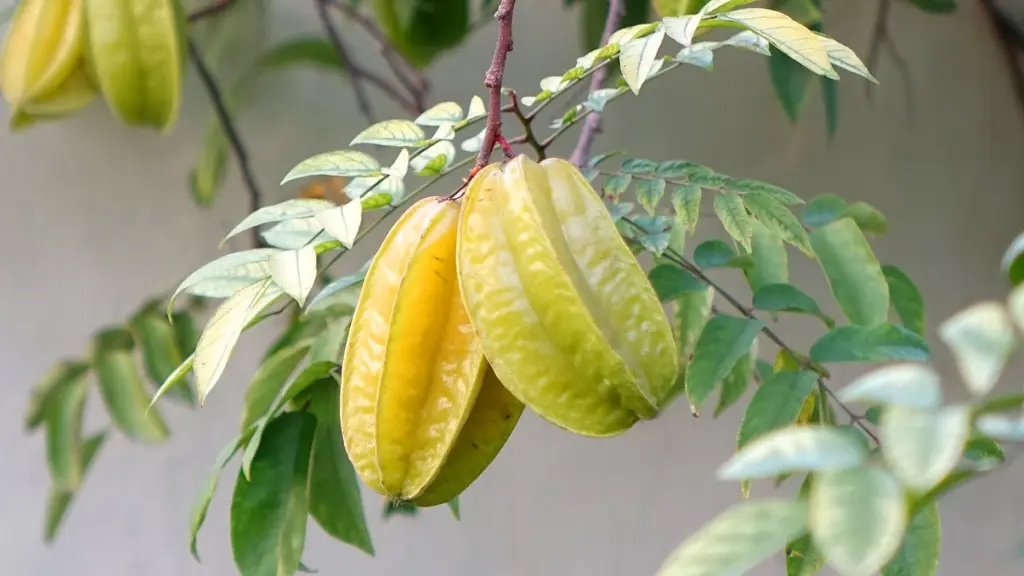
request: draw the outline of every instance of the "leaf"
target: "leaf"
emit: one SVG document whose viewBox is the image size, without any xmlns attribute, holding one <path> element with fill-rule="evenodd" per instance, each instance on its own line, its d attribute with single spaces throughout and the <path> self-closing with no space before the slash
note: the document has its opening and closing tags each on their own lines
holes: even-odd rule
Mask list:
<svg viewBox="0 0 1024 576">
<path fill-rule="evenodd" d="M 813 576 L 825 565 L 825 559 L 813 544 L 809 534 L 805 534 L 787 545 L 786 564 L 787 576 Z"/>
<path fill-rule="evenodd" d="M 382 511 L 382 518 L 387 519 L 394 515 L 409 516 L 417 516 L 419 509 L 412 501 L 395 501 L 387 500 Z"/>
<path fill-rule="evenodd" d="M 842 198 L 834 194 L 823 194 L 812 199 L 803 210 L 801 216 L 801 220 L 806 227 L 811 228 L 817 228 L 826 225 L 843 217 L 848 206 L 847 202 Z"/>
<path fill-rule="evenodd" d="M 691 45 L 683 48 L 678 52 L 674 59 L 679 62 L 699 67 L 712 72 L 714 68 L 713 63 L 714 55 L 713 50 L 706 46 Z"/>
<path fill-rule="evenodd" d="M 687 293 L 704 292 L 706 289 L 706 285 L 688 272 L 673 264 L 660 264 L 651 269 L 648 276 L 651 283 L 661 302 L 667 302 L 672 301 Z"/>
<path fill-rule="evenodd" d="M 646 209 L 649 214 L 654 215 L 658 204 L 664 195 L 665 191 L 665 181 L 657 178 L 638 181 L 636 185 L 636 193 L 637 199 L 642 206 Z"/>
<path fill-rule="evenodd" d="M 296 179 L 318 175 L 343 177 L 376 176 L 380 175 L 381 166 L 377 160 L 368 154 L 357 150 L 348 149 L 337 151 L 322 153 L 306 159 L 290 170 L 281 182 L 282 185 Z"/>
<path fill-rule="evenodd" d="M 971 431 L 971 415 L 969 407 L 956 405 L 937 409 L 890 405 L 883 408 L 879 430 L 883 456 L 892 471 L 907 488 L 918 493 L 924 492 L 933 487 L 955 468 L 960 459 Z"/>
<path fill-rule="evenodd" d="M 100 386 L 101 395 L 113 422 L 129 438 L 153 443 L 162 441 L 170 435 L 162 416 L 155 410 L 147 410 L 148 396 L 132 352 L 134 344 L 131 334 L 126 330 L 119 328 L 110 328 L 97 333 L 92 340 L 90 353 Z"/>
<path fill-rule="evenodd" d="M 322 289 L 308 305 L 307 311 L 321 310 L 328 307 L 336 302 L 338 296 L 343 296 L 348 289 L 362 283 L 368 270 L 371 261 L 367 261 L 356 273 L 344 276 L 336 279 Z"/>
<path fill-rule="evenodd" d="M 241 290 L 222 303 L 215 312 L 204 329 L 197 345 L 193 369 L 195 374 L 200 407 L 219 379 L 243 329 L 252 320 L 281 294 L 280 290 L 272 286 L 270 278 L 252 284 Z"/>
<path fill-rule="evenodd" d="M 296 300 L 300 307 L 304 305 L 305 300 L 313 286 L 317 271 L 316 249 L 312 244 L 299 249 L 280 252 L 272 256 L 269 262 L 272 280 L 281 290 Z"/>
<path fill-rule="evenodd" d="M 372 556 L 375 552 L 367 526 L 358 481 L 343 444 L 338 412 L 339 384 L 330 376 L 317 380 L 308 390 L 309 411 L 317 418 L 317 425 L 313 443 L 309 477 L 309 513 L 324 531 L 341 541 L 350 544 Z"/>
<path fill-rule="evenodd" d="M 1012 242 L 1004 253 L 1001 262 L 1001 270 L 1006 275 L 1012 286 L 1016 286 L 1024 280 L 1024 233 L 1020 233 Z"/>
<path fill-rule="evenodd" d="M 700 269 L 710 269 L 722 267 L 729 267 L 742 268 L 752 263 L 751 259 L 744 257 L 739 257 L 728 244 L 721 240 L 717 239 L 710 239 L 698 245 L 694 251 L 694 262 Z"/>
<path fill-rule="evenodd" d="M 902 324 L 911 331 L 923 337 L 925 328 L 924 305 L 923 297 L 911 278 L 899 268 L 893 265 L 883 265 L 882 270 L 888 285 L 892 306 L 895 310 Z"/>
<path fill-rule="evenodd" d="M 852 324 L 865 326 L 878 325 L 886 321 L 888 315 L 889 301 L 888 285 L 882 272 L 881 267 L 863 234 L 852 219 L 846 217 L 812 230 L 809 236 L 811 244 L 838 304 Z"/>
<path fill-rule="evenodd" d="M 129 325 L 142 350 L 144 364 L 148 377 L 158 385 L 162 384 L 184 361 L 175 327 L 157 312 L 155 306 L 147 306 L 130 321 Z M 194 398 L 190 387 L 186 385 L 172 388 L 176 395 L 189 404 L 194 404 Z M 191 320 L 190 316 L 185 315 L 189 320 L 184 320 L 178 315 L 179 320 L 184 324 Z"/>
<path fill-rule="evenodd" d="M 819 32 L 815 32 L 822 44 L 832 64 L 856 74 L 878 85 L 878 82 L 859 58 L 853 50 L 830 37 Z"/>
<path fill-rule="evenodd" d="M 834 428 L 804 425 L 786 427 L 763 435 L 746 445 L 721 466 L 715 474 L 719 480 L 733 480 L 766 478 L 788 473 L 833 471 L 859 466 L 866 460 L 867 453 L 862 444 L 851 436 Z"/>
<path fill-rule="evenodd" d="M 1016 336 L 1013 324 L 1001 302 L 987 301 L 970 306 L 942 322 L 938 328 L 938 335 L 951 350 L 966 387 L 975 396 L 985 396 L 995 387 L 1016 344 Z"/>
<path fill-rule="evenodd" d="M 837 395 L 840 401 L 852 403 L 894 405 L 912 408 L 938 408 L 941 404 L 941 386 L 939 374 L 931 367 L 925 364 L 903 363 L 876 369 L 852 381 Z"/>
<path fill-rule="evenodd" d="M 62 361 L 53 366 L 42 378 L 33 385 L 25 421 L 25 431 L 31 431 L 36 429 L 44 422 L 50 401 L 56 393 L 62 390 L 67 384 L 83 377 L 90 367 L 87 362 L 71 361 Z"/>
<path fill-rule="evenodd" d="M 803 502 L 772 499 L 738 503 L 732 506 L 691 536 L 669 555 L 656 574 L 660 576 L 700 576 L 734 574 L 742 574 L 759 564 L 785 546 L 786 542 L 804 532 L 807 526 L 807 505 Z"/>
<path fill-rule="evenodd" d="M 958 467 L 966 467 L 977 470 L 989 470 L 1001 464 L 1005 463 L 1006 459 L 1004 452 L 997 442 L 989 438 L 981 436 L 976 436 L 969 439 L 965 448 L 962 461 L 958 463 Z"/>
<path fill-rule="evenodd" d="M 300 64 L 306 64 L 333 70 L 343 71 L 345 67 L 338 54 L 331 43 L 322 37 L 303 37 L 290 39 L 275 46 L 262 55 L 258 66 L 272 70 L 277 70 Z"/>
<path fill-rule="evenodd" d="M 753 308 L 768 311 L 783 311 L 807 313 L 821 318 L 830 329 L 834 326 L 834 322 L 822 313 L 814 300 L 798 288 L 789 284 L 781 283 L 779 284 L 770 284 L 763 286 L 755 292 L 753 299 Z"/>
<path fill-rule="evenodd" d="M 757 388 L 741 422 L 737 437 L 737 448 L 741 449 L 752 441 L 769 432 L 793 424 L 796 420 L 806 399 L 813 389 L 817 380 L 817 374 L 807 371 L 787 371 L 775 374 Z"/>
<path fill-rule="evenodd" d="M 770 184 L 754 180 L 744 179 L 730 180 L 727 184 L 729 189 L 742 195 L 750 194 L 754 194 L 766 196 L 784 205 L 804 204 L 803 200 L 793 193 L 780 187 Z"/>
<path fill-rule="evenodd" d="M 223 242 L 239 233 L 265 224 L 295 219 L 307 218 L 334 207 L 332 202 L 315 198 L 294 198 L 272 205 L 263 207 L 246 216 L 222 241 Z"/>
<path fill-rule="evenodd" d="M 451 500 L 446 504 L 451 512 L 453 517 L 456 521 L 460 521 L 461 519 L 459 500 L 458 495 Z"/>
<path fill-rule="evenodd" d="M 670 160 L 658 163 L 655 168 L 654 175 L 661 178 L 686 178 L 695 173 L 701 173 L 710 172 L 709 168 L 689 161 L 681 160 Z"/>
<path fill-rule="evenodd" d="M 900 548 L 892 559 L 881 570 L 881 576 L 932 576 L 938 568 L 941 539 L 941 527 L 939 507 L 937 502 L 933 501 L 918 512 L 911 520 L 908 526 Z"/>
<path fill-rule="evenodd" d="M 457 153 L 453 144 L 449 141 L 439 141 L 429 147 L 423 152 L 410 160 L 410 165 L 415 172 L 421 176 L 432 176 L 440 174 L 454 161 Z"/>
<path fill-rule="evenodd" d="M 190 191 L 196 203 L 200 206 L 207 206 L 211 205 L 216 194 L 223 184 L 225 178 L 229 151 L 229 141 L 218 119 L 214 118 L 209 121 L 205 130 L 196 165 L 190 172 L 188 178 Z"/>
<path fill-rule="evenodd" d="M 682 185 L 684 186 L 675 187 L 672 194 L 672 203 L 676 216 L 676 223 L 685 227 L 691 234 L 695 231 L 699 216 L 702 190 L 699 186 L 693 185 Z"/>
<path fill-rule="evenodd" d="M 752 224 L 749 216 L 740 197 L 732 191 L 719 194 L 716 194 L 713 203 L 715 211 L 727 233 L 749 252 L 751 248 Z"/>
<path fill-rule="evenodd" d="M 399 147 L 410 146 L 418 146 L 424 141 L 426 137 L 422 129 L 414 122 L 402 119 L 392 119 L 379 122 L 363 130 L 351 141 L 350 145 L 363 144 L 370 144 Z"/>
<path fill-rule="evenodd" d="M 809 523 L 812 539 L 833 567 L 843 574 L 864 575 L 874 574 L 894 555 L 901 543 L 907 523 L 907 511 L 901 486 L 891 473 L 882 468 L 861 467 L 818 474 L 811 486 Z"/>
<path fill-rule="evenodd" d="M 899 326 L 885 323 L 873 326 L 840 326 L 827 333 L 812 345 L 810 353 L 811 359 L 818 363 L 841 362 L 923 361 L 930 360 L 930 352 L 927 342 L 919 336 Z"/>
<path fill-rule="evenodd" d="M 628 174 L 612 175 L 604 181 L 603 194 L 616 203 L 621 196 L 628 188 L 632 180 L 632 176 Z"/>
<path fill-rule="evenodd" d="M 354 244 L 362 219 L 362 204 L 358 202 L 350 202 L 337 208 L 317 214 L 316 219 L 330 235 L 337 239 L 347 248 L 351 248 Z"/>
<path fill-rule="evenodd" d="M 690 292 L 682 294 L 672 302 L 672 326 L 677 348 L 677 353 L 679 369 L 674 383 L 663 401 L 666 405 L 685 390 L 687 368 L 690 364 L 692 355 L 698 339 L 710 317 L 714 293 L 714 289 L 706 285 L 702 292 Z"/>
<path fill-rule="evenodd" d="M 191 513 L 190 528 L 190 550 L 197 563 L 200 559 L 197 546 L 198 534 L 204 522 L 218 484 L 220 474 L 239 449 L 245 439 L 245 435 L 240 435 L 223 448 L 219 454 L 211 471 L 208 475 L 202 489 L 198 492 L 196 501 L 193 506 Z"/>
<path fill-rule="evenodd" d="M 864 202 L 856 202 L 856 203 L 848 205 L 844 211 L 844 215 L 849 217 L 854 220 L 864 233 L 868 234 L 879 235 L 885 234 L 888 229 L 888 222 L 882 213 L 872 206 Z"/>
<path fill-rule="evenodd" d="M 243 407 L 240 428 L 242 434 L 262 418 L 272 416 L 271 411 L 276 399 L 287 383 L 290 376 L 306 356 L 310 349 L 311 342 L 306 341 L 297 345 L 279 350 L 261 364 L 247 387 Z"/>
<path fill-rule="evenodd" d="M 209 298 L 226 298 L 249 285 L 270 277 L 269 258 L 281 250 L 271 248 L 259 248 L 227 254 L 197 269 L 182 281 L 169 300 L 167 308 L 169 318 L 176 297 L 184 291 Z"/>
<path fill-rule="evenodd" d="M 77 378 L 65 380 L 53 392 L 49 400 L 45 415 L 47 457 L 50 473 L 55 489 L 73 493 L 78 487 L 84 474 L 84 461 L 82 427 L 87 392 L 85 373 L 81 372 Z"/>
<path fill-rule="evenodd" d="M 345 343 L 349 332 L 351 316 L 344 316 L 340 318 L 328 321 L 327 325 L 315 339 L 310 350 L 310 361 L 314 363 L 327 361 L 333 363 L 340 364 L 343 356 Z"/>
<path fill-rule="evenodd" d="M 75 492 L 62 489 L 55 485 L 50 487 L 46 504 L 44 532 L 44 542 L 48 544 L 53 542 L 72 502 Z M 82 476 L 86 473 L 99 450 L 106 441 L 106 432 L 99 432 L 86 439 L 82 444 Z"/>
<path fill-rule="evenodd" d="M 749 253 L 752 264 L 743 269 L 743 273 L 752 291 L 756 293 L 759 289 L 767 285 L 784 283 L 788 283 L 788 256 L 781 238 L 770 232 L 759 222 L 755 220 L 752 224 L 751 251 Z"/>
<path fill-rule="evenodd" d="M 273 420 L 266 428 L 261 449 L 253 462 L 254 473 L 250 482 L 240 473 L 237 479 L 231 505 L 231 541 L 234 561 L 242 576 L 280 576 L 291 575 L 297 570 L 304 546 L 308 506 L 306 485 L 309 471 L 310 455 L 317 419 L 311 414 L 301 412 L 285 413 Z"/>
<path fill-rule="evenodd" d="M 723 380 L 722 387 L 717 404 L 713 413 L 713 418 L 717 418 L 741 398 L 749 385 L 755 366 L 759 341 L 755 339 L 745 355 L 738 360 L 729 373 Z"/>
<path fill-rule="evenodd" d="M 796 247 L 812 258 L 814 257 L 806 232 L 796 217 L 787 207 L 770 196 L 760 193 L 748 193 L 743 196 L 743 202 L 747 209 L 769 230 L 777 235 L 786 242 Z"/>
<path fill-rule="evenodd" d="M 634 94 L 638 94 L 642 85 L 650 74 L 666 32 L 660 28 L 649 35 L 640 38 L 636 38 L 620 44 L 620 51 L 619 60 L 621 73 Z"/>
<path fill-rule="evenodd" d="M 1004 416 L 994 415 L 983 415 L 977 419 L 976 425 L 979 431 L 987 436 L 1001 440 L 1017 442 L 1024 440 L 1024 419 L 1012 419 Z"/>
<path fill-rule="evenodd" d="M 455 102 L 443 102 L 433 106 L 422 113 L 415 119 L 414 123 L 425 126 L 442 126 L 449 123 L 457 123 L 463 120 L 463 111 L 460 105 Z"/>
<path fill-rule="evenodd" d="M 837 81 L 829 79 L 824 77 L 820 77 L 820 81 L 827 133 L 830 140 L 835 136 L 838 126 L 839 98 Z"/>
<path fill-rule="evenodd" d="M 956 0 L 910 0 L 913 4 L 924 11 L 934 13 L 951 13 L 956 11 Z"/>
<path fill-rule="evenodd" d="M 812 75 L 806 68 L 783 52 L 773 52 L 770 56 L 768 62 L 771 82 L 776 96 L 790 121 L 795 123 L 799 118 L 800 110 L 805 102 Z"/>
<path fill-rule="evenodd" d="M 690 46 L 702 19 L 702 15 L 682 15 L 684 16 L 663 17 L 662 24 L 667 35 L 677 42 L 685 47 Z"/>
<path fill-rule="evenodd" d="M 766 38 L 771 44 L 785 53 L 794 60 L 812 72 L 833 79 L 838 79 L 838 75 L 832 67 L 824 45 L 819 36 L 786 15 L 776 11 L 760 8 L 745 8 L 718 15 L 718 19 L 739 24 Z"/>
<path fill-rule="evenodd" d="M 628 158 L 622 161 L 621 168 L 622 172 L 632 174 L 648 174 L 653 172 L 657 169 L 658 164 L 651 160 L 640 158 Z"/>
<path fill-rule="evenodd" d="M 731 370 L 736 363 L 749 349 L 757 335 L 765 325 L 760 320 L 722 315 L 718 315 L 711 318 L 704 327 L 698 340 L 693 355 L 693 361 L 687 368 L 685 389 L 688 400 L 696 410 L 710 396 L 716 386 Z"/>
</svg>

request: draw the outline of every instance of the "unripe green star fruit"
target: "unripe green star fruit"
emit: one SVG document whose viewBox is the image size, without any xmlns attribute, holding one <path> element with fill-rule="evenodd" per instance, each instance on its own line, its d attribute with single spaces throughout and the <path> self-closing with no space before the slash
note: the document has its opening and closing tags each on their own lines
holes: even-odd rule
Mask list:
<svg viewBox="0 0 1024 576">
<path fill-rule="evenodd" d="M 601 199 L 579 171 L 564 159 L 548 159 L 538 163 L 522 154 L 505 164 L 497 163 L 485 167 L 473 178 L 464 197 L 458 241 L 458 276 L 467 310 L 490 365 L 508 390 L 541 417 L 569 431 L 588 436 L 612 436 L 624 432 L 641 419 L 654 419 L 668 396 L 678 371 L 673 332 L 651 284 L 619 234 Z"/>
</svg>

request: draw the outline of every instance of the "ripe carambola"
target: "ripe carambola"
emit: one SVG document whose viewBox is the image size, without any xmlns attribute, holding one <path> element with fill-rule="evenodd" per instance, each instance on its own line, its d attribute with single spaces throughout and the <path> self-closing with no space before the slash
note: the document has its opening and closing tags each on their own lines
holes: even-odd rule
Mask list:
<svg viewBox="0 0 1024 576">
<path fill-rule="evenodd" d="M 394 225 L 368 269 L 352 322 L 342 366 L 340 408 L 341 424 L 346 450 L 359 476 L 372 490 L 396 500 L 411 500 L 421 507 L 445 503 L 468 487 L 492 461 L 516 426 L 524 406 L 502 386 L 486 361 L 462 303 L 456 272 L 456 244 L 459 204 L 437 198 L 426 198 L 415 203 Z"/>
<path fill-rule="evenodd" d="M 678 369 L 672 330 L 652 286 L 620 235 L 600 198 L 579 171 L 564 159 L 549 159 L 538 163 L 522 154 L 506 164 L 494 163 L 481 170 L 469 185 L 462 210 L 458 242 L 458 277 L 468 312 L 490 365 L 508 390 L 541 417 L 565 429 L 588 436 L 610 436 L 624 432 L 640 419 L 654 419 L 672 387 Z"/>
</svg>

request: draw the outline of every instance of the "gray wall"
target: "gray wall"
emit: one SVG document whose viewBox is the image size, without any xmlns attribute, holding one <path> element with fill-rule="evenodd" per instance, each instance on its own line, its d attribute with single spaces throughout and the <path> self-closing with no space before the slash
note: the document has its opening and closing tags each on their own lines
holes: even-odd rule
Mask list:
<svg viewBox="0 0 1024 576">
<path fill-rule="evenodd" d="M 217 241 L 245 213 L 237 173 L 212 211 L 195 210 L 184 185 L 208 109 L 195 78 L 190 76 L 182 123 L 166 138 L 117 126 L 99 103 L 79 118 L 15 135 L 0 133 L 0 171 L 5 177 L 0 234 L 0 341 L 5 383 L 0 389 L 0 556 L 4 574 L 15 576 L 132 575 L 233 575 L 226 516 L 233 475 L 226 473 L 200 541 L 204 564 L 196 564 L 187 553 L 188 509 L 218 450 L 235 434 L 244 384 L 274 328 L 247 334 L 218 389 L 199 414 L 165 403 L 175 436 L 156 450 L 113 437 L 94 466 L 54 548 L 41 545 L 40 529 L 48 481 L 41 436 L 26 437 L 20 426 L 30 385 L 57 358 L 83 352 L 88 335 L 102 323 L 120 321 L 146 296 L 172 286 L 191 270 L 217 255 Z M 888 57 L 878 73 L 882 85 L 872 102 L 864 97 L 864 83 L 848 73 L 841 84 L 841 132 L 830 145 L 824 137 L 820 100 L 814 91 L 800 126 L 791 127 L 773 98 L 762 58 L 743 52 L 720 53 L 714 74 L 690 68 L 648 86 L 640 96 L 615 102 L 596 150 L 618 148 L 657 159 L 688 158 L 731 174 L 767 179 L 807 197 L 828 191 L 873 203 L 888 215 L 893 231 L 875 244 L 881 260 L 902 265 L 926 291 L 930 336 L 939 321 L 969 302 L 1006 294 L 998 273 L 999 255 L 1024 223 L 1024 127 L 987 22 L 972 2 L 954 18 L 927 17 L 898 3 L 892 13 L 897 42 L 912 69 L 913 115 L 907 118 L 908 93 Z M 380 499 L 365 492 L 378 556 L 375 560 L 328 539 L 311 523 L 304 561 L 324 574 L 650 575 L 678 542 L 739 497 L 736 485 L 714 481 L 711 470 L 731 454 L 741 409 L 719 419 L 692 419 L 681 402 L 659 419 L 612 440 L 574 438 L 528 414 L 496 462 L 463 497 L 463 521 L 456 524 L 442 507 L 416 519 L 379 520 Z M 269 80 L 243 127 L 268 198 L 281 199 L 295 190 L 276 186 L 283 172 L 308 155 L 344 146 L 363 125 L 343 80 L 303 70 Z M 1024 530 L 1019 468 L 991 476 L 944 502 L 942 575 L 1020 573 L 1023 560 L 1015 558 Z M 576 17 L 540 2 L 520 2 L 507 83 L 527 94 L 541 77 L 569 69 L 578 51 Z M 493 48 L 492 27 L 434 67 L 435 100 L 468 98 L 478 92 Z M 865 55 L 876 2 L 829 3 L 830 32 Z M 318 28 L 309 10 L 279 3 L 273 15 L 272 37 Z M 825 300 L 824 283 L 814 264 L 793 255 L 793 280 Z M 793 321 L 779 327 L 794 346 L 807 348 L 817 333 L 814 323 Z M 934 344 L 952 395 L 960 395 L 945 349 Z M 370 241 L 344 264 L 356 269 L 373 248 Z M 741 280 L 727 273 L 722 281 L 745 297 Z M 91 403 L 90 425 L 103 426 L 97 399 Z M 755 573 L 781 574 L 778 559 Z M 853 373 L 837 368 L 837 383 Z M 770 488 L 757 486 L 754 495 L 769 495 Z M 569 154 L 568 140 L 555 152 Z M 708 221 L 704 234 L 719 232 Z"/>
</svg>

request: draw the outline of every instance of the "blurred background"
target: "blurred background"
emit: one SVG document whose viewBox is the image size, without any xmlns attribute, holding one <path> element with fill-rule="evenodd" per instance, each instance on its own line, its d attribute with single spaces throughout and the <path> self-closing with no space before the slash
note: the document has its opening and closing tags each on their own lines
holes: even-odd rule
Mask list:
<svg viewBox="0 0 1024 576">
<path fill-rule="evenodd" d="M 172 430 L 171 441 L 151 448 L 112 434 L 77 495 L 56 543 L 47 548 L 40 537 L 48 480 L 42 435 L 26 436 L 21 422 L 31 386 L 58 358 L 79 355 L 98 326 L 121 321 L 150 295 L 172 288 L 194 269 L 239 244 L 218 250 L 218 242 L 247 212 L 244 190 L 232 162 L 225 188 L 212 207 L 199 210 L 189 196 L 186 179 L 211 110 L 202 87 L 190 69 L 179 126 L 166 138 L 116 124 L 99 100 L 78 117 L 18 134 L 0 133 L 0 170 L 6 183 L 0 210 L 0 365 L 5 370 L 0 400 L 0 573 L 16 576 L 207 576 L 236 574 L 229 543 L 228 508 L 235 465 L 225 472 L 199 541 L 202 565 L 188 555 L 188 514 L 220 447 L 235 436 L 244 386 L 278 327 L 269 323 L 244 335 L 220 385 L 201 410 L 190 411 L 171 401 L 162 408 Z M 960 2 L 957 14 L 934 17 L 896 1 L 889 16 L 895 42 L 908 65 L 909 77 L 884 53 L 875 72 L 881 84 L 868 99 L 865 81 L 843 74 L 837 135 L 829 142 L 819 97 L 809 97 L 798 124 L 791 123 L 775 99 L 763 57 L 739 50 L 717 52 L 715 72 L 688 67 L 608 106 L 594 153 L 618 149 L 654 160 L 688 159 L 728 174 L 774 182 L 805 198 L 828 192 L 873 204 L 888 217 L 891 231 L 873 242 L 880 261 L 902 266 L 921 287 L 927 304 L 928 336 L 951 399 L 965 394 L 933 329 L 944 318 L 979 299 L 1004 298 L 1008 288 L 998 269 L 1003 250 L 1024 227 L 1024 120 L 996 32 L 978 2 Z M 382 499 L 364 489 L 364 501 L 377 553 L 375 559 L 330 539 L 311 524 L 303 561 L 321 574 L 495 576 L 582 574 L 590 576 L 652 574 L 679 542 L 740 497 L 737 484 L 715 481 L 712 470 L 732 453 L 741 410 L 694 419 L 684 402 L 677 402 L 662 417 L 611 440 L 571 436 L 527 413 L 501 455 L 461 499 L 461 522 L 441 506 L 409 517 L 381 518 Z M 238 124 L 268 203 L 295 196 L 298 187 L 276 185 L 292 166 L 311 155 L 344 147 L 365 126 L 345 77 L 316 70 L 293 70 L 263 78 Z M 944 499 L 941 576 L 1021 574 L 1024 569 L 1024 500 L 1019 462 Z M 568 70 L 581 53 L 579 16 L 554 2 L 519 1 L 505 84 L 525 94 L 535 93 L 540 78 Z M 496 27 L 490 23 L 430 67 L 433 103 L 483 95 L 483 76 L 492 56 Z M 866 56 L 879 3 L 874 0 L 826 1 L 830 35 Z M 262 42 L 321 31 L 311 3 L 271 1 Z M 792 281 L 826 303 L 827 287 L 816 263 L 791 255 Z M 797 348 L 806 349 L 819 333 L 813 319 L 786 319 L 776 330 Z M 356 270 L 371 256 L 387 228 L 383 225 L 340 262 L 337 273 Z M 750 297 L 739 273 L 724 272 L 718 278 L 737 294 Z M 380 64 L 373 46 L 364 42 L 353 49 L 372 66 Z M 406 116 L 382 99 L 376 105 L 380 118 Z M 552 150 L 568 157 L 576 139 L 574 130 Z M 783 574 L 779 556 L 753 573 Z M 454 176 L 431 190 L 448 194 L 459 182 Z M 833 380 L 839 386 L 855 374 L 837 367 Z M 697 236 L 722 235 L 710 219 Z M 100 402 L 90 402 L 87 426 L 100 412 Z M 228 73 L 236 67 L 230 55 L 219 66 Z M 768 495 L 772 486 L 755 485 L 754 495 Z M 1005 379 L 1020 384 L 1019 365 Z M 762 345 L 762 359 L 775 352 Z"/>
</svg>

